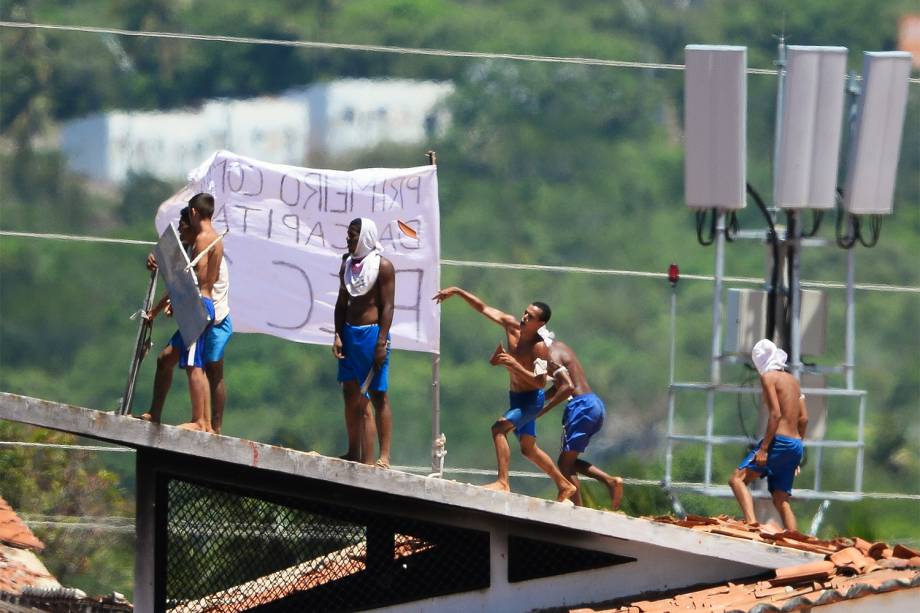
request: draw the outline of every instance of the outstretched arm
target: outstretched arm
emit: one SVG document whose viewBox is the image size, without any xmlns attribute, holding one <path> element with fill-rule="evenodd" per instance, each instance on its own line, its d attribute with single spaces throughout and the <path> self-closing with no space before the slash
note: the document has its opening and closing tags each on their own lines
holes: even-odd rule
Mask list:
<svg viewBox="0 0 920 613">
<path fill-rule="evenodd" d="M 436 302 L 441 303 L 453 296 L 457 295 L 464 299 L 472 308 L 482 314 L 487 318 L 505 328 L 517 328 L 519 321 L 512 316 L 486 304 L 476 296 L 458 287 L 449 287 L 439 291 L 433 298 Z"/>
<path fill-rule="evenodd" d="M 544 406 L 537 416 L 538 418 L 553 408 L 561 402 L 570 396 L 575 387 L 570 375 L 567 369 L 555 363 L 550 363 L 550 371 L 554 380 L 554 384 L 550 391 L 550 396 L 545 401 Z"/>
</svg>

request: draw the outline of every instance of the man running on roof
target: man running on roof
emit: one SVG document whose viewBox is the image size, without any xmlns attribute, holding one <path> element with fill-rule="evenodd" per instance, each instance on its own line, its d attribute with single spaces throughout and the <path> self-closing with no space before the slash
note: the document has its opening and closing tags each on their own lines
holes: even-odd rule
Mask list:
<svg viewBox="0 0 920 613">
<path fill-rule="evenodd" d="M 562 449 L 557 462 L 561 473 L 579 489 L 571 498 L 578 507 L 582 504 L 577 473 L 596 479 L 606 487 L 611 497 L 611 507 L 614 511 L 619 508 L 623 493 L 623 478 L 612 476 L 579 457 L 586 449 L 590 440 L 602 428 L 605 417 L 605 407 L 603 402 L 592 390 L 588 383 L 582 366 L 575 353 L 568 345 L 555 339 L 553 334 L 543 327 L 541 334 L 549 348 L 550 370 L 553 381 L 543 408 L 537 416 L 538 418 L 564 400 L 568 400 L 563 415 Z"/>
<path fill-rule="evenodd" d="M 756 448 L 745 457 L 728 482 L 743 512 L 745 522 L 751 524 L 757 521 L 754 511 L 752 497 L 747 485 L 755 479 L 766 476 L 773 503 L 780 515 L 786 530 L 796 530 L 796 519 L 789 502 L 793 481 L 803 457 L 803 443 L 808 421 L 806 404 L 797 379 L 785 370 L 787 354 L 768 339 L 761 339 L 752 349 L 752 359 L 760 377 L 764 401 L 769 412 L 769 418 L 765 435 Z"/>
</svg>

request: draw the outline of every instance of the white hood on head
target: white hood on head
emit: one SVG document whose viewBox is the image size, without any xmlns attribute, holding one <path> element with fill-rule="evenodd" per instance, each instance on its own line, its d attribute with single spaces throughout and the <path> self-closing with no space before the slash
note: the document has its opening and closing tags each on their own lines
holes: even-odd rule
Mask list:
<svg viewBox="0 0 920 613">
<path fill-rule="evenodd" d="M 378 230 L 374 221 L 367 218 L 360 218 L 361 224 L 361 228 L 357 244 L 353 258 L 359 260 L 363 258 L 373 251 L 382 251 L 382 247 L 378 241 Z"/>
<path fill-rule="evenodd" d="M 768 339 L 762 339 L 754 345 L 751 356 L 758 373 L 762 375 L 773 370 L 783 370 L 786 368 L 787 356 L 786 352 L 776 346 L 773 342 Z"/>
</svg>

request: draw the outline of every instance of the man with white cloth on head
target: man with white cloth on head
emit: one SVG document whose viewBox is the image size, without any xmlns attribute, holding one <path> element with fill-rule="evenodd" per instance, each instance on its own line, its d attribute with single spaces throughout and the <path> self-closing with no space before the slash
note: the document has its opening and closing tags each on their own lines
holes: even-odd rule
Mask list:
<svg viewBox="0 0 920 613">
<path fill-rule="evenodd" d="M 753 346 L 752 360 L 760 376 L 763 398 L 769 413 L 767 428 L 764 437 L 737 468 L 730 479 L 729 484 L 743 512 L 745 522 L 751 524 L 756 522 L 752 497 L 747 485 L 755 479 L 766 477 L 773 503 L 780 515 L 786 530 L 796 530 L 796 519 L 789 502 L 793 482 L 803 457 L 803 439 L 806 431 L 808 420 L 805 398 L 801 392 L 798 380 L 785 370 L 787 354 L 768 339 L 762 339 Z"/>
<path fill-rule="evenodd" d="M 337 380 L 342 383 L 345 408 L 345 418 L 349 449 L 342 459 L 373 464 L 375 430 L 381 449 L 375 465 L 389 469 L 392 419 L 387 391 L 390 347 L 389 334 L 394 312 L 395 290 L 395 270 L 393 264 L 382 256 L 376 224 L 368 218 L 358 218 L 351 221 L 347 230 L 348 253 L 344 256 L 339 273 L 340 285 L 335 311 L 335 335 L 332 350 L 339 362 Z M 374 405 L 375 419 L 371 418 L 368 397 Z"/>
</svg>

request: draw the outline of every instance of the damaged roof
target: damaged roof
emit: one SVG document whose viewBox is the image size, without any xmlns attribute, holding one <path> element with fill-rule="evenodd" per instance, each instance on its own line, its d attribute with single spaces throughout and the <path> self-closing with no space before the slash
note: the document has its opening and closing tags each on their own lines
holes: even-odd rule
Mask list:
<svg viewBox="0 0 920 613">
<path fill-rule="evenodd" d="M 10 546 L 37 551 L 44 549 L 44 544 L 37 538 L 23 521 L 13 510 L 6 500 L 0 497 L 0 543 Z"/>
<path fill-rule="evenodd" d="M 903 545 L 891 546 L 884 542 L 871 543 L 858 537 L 823 540 L 797 532 L 784 530 L 771 525 L 749 524 L 724 516 L 711 518 L 690 515 L 683 519 L 666 516 L 654 517 L 655 521 L 677 525 L 696 531 L 708 532 L 795 548 L 824 555 L 824 559 L 793 566 L 778 568 L 774 572 L 747 580 L 707 586 L 696 590 L 662 594 L 645 594 L 640 597 L 599 605 L 585 606 L 569 610 L 573 613 L 656 613 L 686 610 L 763 613 L 770 611 L 792 611 L 901 590 L 917 589 L 920 599 L 920 551 Z"/>
</svg>

